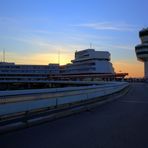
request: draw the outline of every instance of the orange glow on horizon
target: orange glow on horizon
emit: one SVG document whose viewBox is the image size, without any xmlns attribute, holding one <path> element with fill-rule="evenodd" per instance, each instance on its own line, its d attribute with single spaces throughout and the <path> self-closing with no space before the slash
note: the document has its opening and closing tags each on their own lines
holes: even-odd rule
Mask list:
<svg viewBox="0 0 148 148">
<path fill-rule="evenodd" d="M 36 54 L 25 56 L 22 57 L 22 56 L 12 53 L 7 53 L 7 62 L 15 62 L 17 64 L 27 64 L 42 65 L 46 65 L 50 63 L 54 63 L 62 65 L 69 63 L 70 63 L 73 58 L 73 55 L 71 54 L 65 54 L 63 53 L 59 55 L 55 53 L 44 53 Z"/>
<path fill-rule="evenodd" d="M 19 54 L 13 53 L 7 53 L 7 62 L 15 62 L 17 64 L 23 64 L 46 65 L 50 63 L 59 63 L 60 65 L 64 65 L 68 63 L 71 63 L 71 60 L 75 58 L 74 57 L 73 53 L 68 53 L 70 54 L 65 53 L 61 53 L 59 56 L 57 53 L 43 53 L 35 54 L 27 56 L 17 55 Z M 143 77 L 144 75 L 144 67 L 143 63 L 135 60 L 135 61 L 130 62 L 128 61 L 113 61 L 112 63 L 116 73 L 120 73 L 120 72 L 124 73 L 128 73 L 128 76 L 126 77 Z"/>
<path fill-rule="evenodd" d="M 128 62 L 130 63 L 124 62 L 120 62 L 116 61 L 118 62 L 113 62 L 113 66 L 115 70 L 115 72 L 120 73 L 118 72 L 128 73 L 128 76 L 126 77 L 138 77 L 136 78 L 141 77 L 145 76 L 144 75 L 144 70 L 143 63 L 142 63 L 138 61 L 134 62 L 135 63 L 131 62 L 132 63 Z"/>
</svg>

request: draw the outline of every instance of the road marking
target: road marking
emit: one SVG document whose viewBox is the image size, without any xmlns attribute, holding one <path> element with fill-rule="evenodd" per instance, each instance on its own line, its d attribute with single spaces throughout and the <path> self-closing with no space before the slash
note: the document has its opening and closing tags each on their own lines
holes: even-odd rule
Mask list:
<svg viewBox="0 0 148 148">
<path fill-rule="evenodd" d="M 137 103 L 144 104 L 148 104 L 148 101 L 139 101 L 127 100 L 122 100 L 124 101 L 120 101 L 118 102 L 127 103 Z"/>
</svg>

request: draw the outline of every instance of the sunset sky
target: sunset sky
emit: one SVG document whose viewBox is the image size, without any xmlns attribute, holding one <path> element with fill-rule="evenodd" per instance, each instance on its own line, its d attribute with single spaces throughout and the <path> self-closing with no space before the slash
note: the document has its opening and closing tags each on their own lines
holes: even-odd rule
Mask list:
<svg viewBox="0 0 148 148">
<path fill-rule="evenodd" d="M 6 54 L 6 62 L 14 62 L 18 64 L 40 64 L 57 63 L 60 61 L 60 65 L 68 63 L 74 58 L 74 52 L 77 51 L 89 48 L 90 42 L 96 50 L 103 50 L 111 52 L 111 62 L 112 62 L 116 72 L 128 72 L 130 77 L 143 77 L 143 63 L 138 61 L 137 61 L 134 49 L 135 45 L 140 43 L 138 32 L 143 28 L 148 27 L 148 18 L 147 14 L 148 4 L 148 0 L 0 0 L 0 59 L 2 62 L 2 53 L 5 48 Z M 57 59 L 60 55 L 60 60 Z"/>
</svg>

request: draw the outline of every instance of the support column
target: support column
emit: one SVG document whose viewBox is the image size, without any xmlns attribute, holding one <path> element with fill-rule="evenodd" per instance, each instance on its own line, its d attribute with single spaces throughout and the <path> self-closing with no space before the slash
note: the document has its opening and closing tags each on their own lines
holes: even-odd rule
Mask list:
<svg viewBox="0 0 148 148">
<path fill-rule="evenodd" d="M 148 79 L 148 60 L 144 62 L 144 66 L 145 74 L 145 78 Z"/>
</svg>

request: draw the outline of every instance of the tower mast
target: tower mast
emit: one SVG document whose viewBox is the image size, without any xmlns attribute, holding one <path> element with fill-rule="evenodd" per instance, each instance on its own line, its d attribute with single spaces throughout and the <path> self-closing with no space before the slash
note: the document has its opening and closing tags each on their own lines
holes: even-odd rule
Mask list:
<svg viewBox="0 0 148 148">
<path fill-rule="evenodd" d="M 90 49 L 92 49 L 92 43 L 90 43 Z"/>
<path fill-rule="evenodd" d="M 5 49 L 3 49 L 3 62 L 5 62 Z"/>
</svg>

